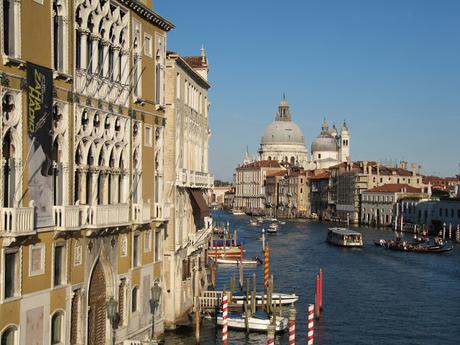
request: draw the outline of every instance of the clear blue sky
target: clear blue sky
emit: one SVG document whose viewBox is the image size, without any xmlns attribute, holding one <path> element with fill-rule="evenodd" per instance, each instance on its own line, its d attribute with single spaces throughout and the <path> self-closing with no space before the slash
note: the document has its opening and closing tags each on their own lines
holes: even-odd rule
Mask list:
<svg viewBox="0 0 460 345">
<path fill-rule="evenodd" d="M 205 46 L 210 64 L 210 125 L 212 132 L 210 143 L 210 169 L 218 179 L 230 180 L 236 165 L 241 161 L 247 144 L 251 153 L 256 153 L 264 129 L 274 118 L 278 103 L 284 92 L 290 104 L 293 118 L 303 130 L 309 153 L 312 140 L 318 135 L 323 117 L 340 124 L 346 118 L 351 134 L 351 155 L 353 160 L 405 160 L 419 164 L 425 174 L 451 175 L 459 172 L 460 154 L 460 0 L 290 0 L 278 1 L 268 0 L 200 1 L 154 0 L 154 9 L 177 26 L 168 34 L 168 48 L 184 55 L 198 55 L 201 44 Z"/>
</svg>

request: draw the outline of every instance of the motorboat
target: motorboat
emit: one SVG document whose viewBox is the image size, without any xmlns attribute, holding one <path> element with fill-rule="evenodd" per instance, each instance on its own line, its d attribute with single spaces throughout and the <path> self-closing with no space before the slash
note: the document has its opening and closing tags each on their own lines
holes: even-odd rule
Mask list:
<svg viewBox="0 0 460 345">
<path fill-rule="evenodd" d="M 248 326 L 250 330 L 266 332 L 269 325 L 271 321 L 269 316 L 265 313 L 259 311 L 254 314 L 248 317 Z M 228 316 L 227 323 L 229 328 L 236 329 L 245 330 L 246 328 L 245 314 L 229 313 Z M 282 332 L 286 330 L 288 326 L 288 319 L 284 317 L 276 316 L 275 332 Z M 217 315 L 217 324 L 222 326 L 223 322 L 223 318 L 221 313 Z"/>
<path fill-rule="evenodd" d="M 278 229 L 278 224 L 274 223 L 271 223 L 268 228 L 267 231 L 269 233 L 276 233 Z"/>
<path fill-rule="evenodd" d="M 273 293 L 272 296 L 272 301 L 277 304 L 286 305 L 290 305 L 297 302 L 299 298 L 297 295 L 293 294 L 277 293 Z M 232 298 L 236 303 L 237 304 L 244 304 L 246 297 L 245 295 L 233 295 Z M 267 301 L 267 296 L 266 294 L 264 295 L 256 295 L 256 301 L 257 305 L 261 305 L 263 301 Z"/>
<path fill-rule="evenodd" d="M 257 219 L 251 218 L 250 221 L 250 225 L 255 226 L 259 225 L 258 224 L 258 223 Z"/>
<path fill-rule="evenodd" d="M 327 241 L 332 244 L 339 246 L 348 247 L 362 247 L 363 245 L 362 234 L 358 232 L 345 228 L 340 228 L 336 227 L 334 228 L 329 228 L 327 237 Z"/>
<path fill-rule="evenodd" d="M 227 265 L 242 265 L 240 264 L 251 266 L 255 266 L 260 264 L 263 262 L 258 258 L 256 257 L 252 259 L 246 259 L 242 258 L 239 256 L 216 256 L 210 258 L 218 264 Z"/>
</svg>

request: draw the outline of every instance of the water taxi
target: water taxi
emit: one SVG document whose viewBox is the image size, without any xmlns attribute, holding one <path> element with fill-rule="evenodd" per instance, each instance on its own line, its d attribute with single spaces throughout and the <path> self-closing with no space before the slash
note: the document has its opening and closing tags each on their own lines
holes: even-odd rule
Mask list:
<svg viewBox="0 0 460 345">
<path fill-rule="evenodd" d="M 345 228 L 340 228 L 334 227 L 336 228 L 329 228 L 327 237 L 327 241 L 332 244 L 339 246 L 350 247 L 363 247 L 362 235 L 361 233 Z"/>
<path fill-rule="evenodd" d="M 272 296 L 272 300 L 274 303 L 284 305 L 282 306 L 288 305 L 292 305 L 292 304 L 297 302 L 299 298 L 298 296 L 294 294 L 278 293 L 273 293 Z M 240 305 L 244 304 L 246 297 L 244 294 L 233 294 L 232 298 L 236 304 Z M 256 295 L 256 304 L 262 306 L 263 302 L 267 301 L 267 296 L 265 293 L 262 297 L 262 295 Z"/>
</svg>

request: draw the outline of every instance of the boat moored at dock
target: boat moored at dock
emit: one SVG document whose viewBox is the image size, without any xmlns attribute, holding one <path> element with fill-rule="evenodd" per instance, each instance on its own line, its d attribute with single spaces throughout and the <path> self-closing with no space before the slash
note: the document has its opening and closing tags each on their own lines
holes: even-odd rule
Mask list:
<svg viewBox="0 0 460 345">
<path fill-rule="evenodd" d="M 248 318 L 248 326 L 250 330 L 265 332 L 267 331 L 268 326 L 271 322 L 270 317 L 265 313 L 261 312 L 257 312 Z M 246 330 L 245 318 L 245 314 L 234 314 L 230 313 L 228 317 L 228 327 L 234 329 Z M 288 326 L 288 318 L 276 316 L 275 332 L 282 332 L 286 330 Z M 222 325 L 223 321 L 222 314 L 217 315 L 217 324 Z"/>
<path fill-rule="evenodd" d="M 348 247 L 363 247 L 362 235 L 361 233 L 345 228 L 334 227 L 328 229 L 327 241 L 332 244 L 339 246 Z"/>
</svg>

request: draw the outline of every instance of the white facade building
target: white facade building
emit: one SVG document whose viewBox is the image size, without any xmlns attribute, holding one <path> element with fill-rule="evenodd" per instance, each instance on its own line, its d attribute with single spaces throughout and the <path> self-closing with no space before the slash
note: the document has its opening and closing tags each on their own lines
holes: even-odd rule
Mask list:
<svg viewBox="0 0 460 345">
<path fill-rule="evenodd" d="M 164 252 L 165 258 L 165 327 L 172 329 L 184 322 L 188 322 L 187 314 L 193 309 L 195 297 L 201 295 L 201 290 L 207 287 L 206 265 L 207 261 L 206 250 L 211 228 L 209 208 L 203 196 L 213 185 L 213 176 L 208 173 L 208 143 L 210 132 L 208 125 L 208 90 L 210 86 L 207 81 L 208 61 L 203 48 L 200 56 L 182 57 L 175 53 L 169 51 L 167 61 L 167 84 L 166 99 L 167 119 L 165 141 L 165 157 L 171 164 L 165 168 L 165 199 L 171 210 L 170 219 L 167 228 L 167 235 Z"/>
</svg>

